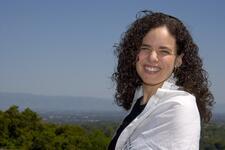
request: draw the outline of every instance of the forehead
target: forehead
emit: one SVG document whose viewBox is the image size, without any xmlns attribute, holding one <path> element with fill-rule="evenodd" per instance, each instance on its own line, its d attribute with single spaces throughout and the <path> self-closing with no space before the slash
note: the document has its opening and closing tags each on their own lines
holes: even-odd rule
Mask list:
<svg viewBox="0 0 225 150">
<path fill-rule="evenodd" d="M 153 47 L 165 46 L 171 48 L 171 49 L 175 49 L 176 47 L 176 40 L 172 34 L 171 34 L 166 26 L 161 26 L 163 27 L 158 27 L 150 30 L 144 37 L 142 41 L 142 44 L 146 44 Z"/>
</svg>

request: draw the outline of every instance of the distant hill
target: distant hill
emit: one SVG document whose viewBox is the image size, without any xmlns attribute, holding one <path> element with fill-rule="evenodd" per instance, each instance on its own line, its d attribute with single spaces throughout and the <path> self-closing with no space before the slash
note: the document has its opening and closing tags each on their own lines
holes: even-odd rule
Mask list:
<svg viewBox="0 0 225 150">
<path fill-rule="evenodd" d="M 9 108 L 10 106 L 15 105 L 19 106 L 19 109 L 23 110 L 23 109 L 28 107 L 37 112 L 69 112 L 69 111 L 74 112 L 85 112 L 83 113 L 90 112 L 88 113 L 94 112 L 92 113 L 101 112 L 122 112 L 122 108 L 121 108 L 117 106 L 116 105 L 113 100 L 107 99 L 97 98 L 91 97 L 87 97 L 65 96 L 47 96 L 31 94 L 18 93 L 14 93 L 0 92 L 0 110 L 5 110 Z M 225 117 L 225 104 L 221 103 L 216 105 L 215 106 L 213 110 L 213 120 L 217 122 L 225 122 L 224 115 Z"/>
<path fill-rule="evenodd" d="M 106 112 L 113 111 L 120 111 L 121 109 L 117 107 L 113 100 L 89 97 L 83 97 L 63 96 L 48 96 L 29 94 L 18 93 L 14 93 L 0 92 L 0 110 L 4 110 L 8 109 L 11 105 L 15 105 L 19 106 L 20 110 L 28 107 L 35 111 L 75 111 L 82 112 L 103 111 L 108 111 Z"/>
</svg>

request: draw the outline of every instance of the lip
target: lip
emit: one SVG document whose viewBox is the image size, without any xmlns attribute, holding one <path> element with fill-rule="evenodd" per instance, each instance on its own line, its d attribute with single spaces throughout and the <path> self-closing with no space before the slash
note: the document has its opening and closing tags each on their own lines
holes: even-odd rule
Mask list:
<svg viewBox="0 0 225 150">
<path fill-rule="evenodd" d="M 154 65 L 145 65 L 143 66 L 145 71 L 146 72 L 150 74 L 153 74 L 158 72 L 162 69 L 158 66 Z"/>
</svg>

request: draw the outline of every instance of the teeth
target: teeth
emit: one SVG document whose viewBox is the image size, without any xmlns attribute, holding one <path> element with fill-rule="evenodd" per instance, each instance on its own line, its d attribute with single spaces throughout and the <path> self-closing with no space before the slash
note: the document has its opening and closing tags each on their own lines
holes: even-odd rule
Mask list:
<svg viewBox="0 0 225 150">
<path fill-rule="evenodd" d="M 155 72 L 161 70 L 157 67 L 146 67 L 144 68 L 148 71 Z"/>
</svg>

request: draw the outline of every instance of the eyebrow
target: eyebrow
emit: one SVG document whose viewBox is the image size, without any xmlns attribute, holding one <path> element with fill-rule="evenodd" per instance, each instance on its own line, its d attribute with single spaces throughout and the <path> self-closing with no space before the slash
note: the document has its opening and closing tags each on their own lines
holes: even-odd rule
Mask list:
<svg viewBox="0 0 225 150">
<path fill-rule="evenodd" d="M 152 48 L 152 46 L 147 44 L 141 44 L 141 47 L 147 47 Z"/>
<path fill-rule="evenodd" d="M 171 53 L 172 51 L 172 49 L 166 46 L 160 46 L 159 49 L 168 49 Z M 147 44 L 142 44 L 141 47 L 145 47 L 152 48 L 152 46 Z"/>
</svg>

